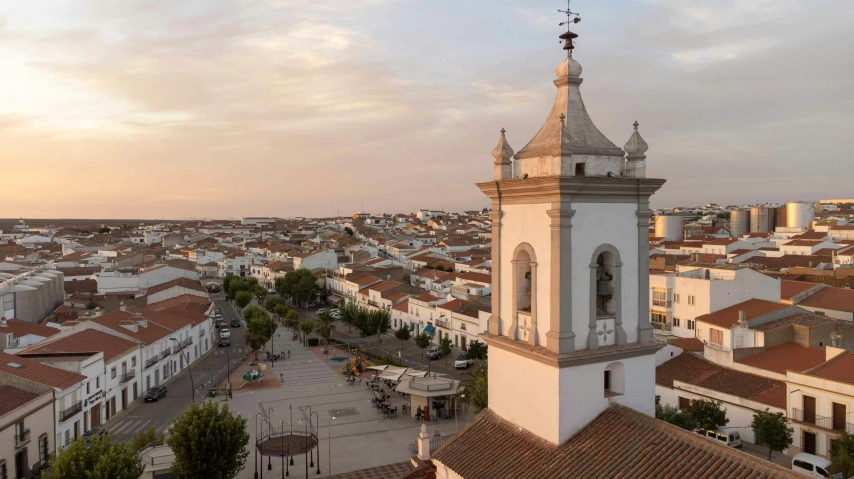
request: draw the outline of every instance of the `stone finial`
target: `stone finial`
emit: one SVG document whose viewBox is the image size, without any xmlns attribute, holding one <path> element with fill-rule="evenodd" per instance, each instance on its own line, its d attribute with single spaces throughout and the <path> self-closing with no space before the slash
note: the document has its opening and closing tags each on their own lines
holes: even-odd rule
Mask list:
<svg viewBox="0 0 854 479">
<path fill-rule="evenodd" d="M 630 138 L 624 147 L 628 160 L 642 160 L 646 158 L 645 153 L 649 148 L 648 144 L 643 139 L 640 135 L 638 129 L 639 124 L 636 120 L 633 124 L 634 130 Z"/>
<path fill-rule="evenodd" d="M 569 152 L 571 145 L 571 141 L 568 129 L 567 128 L 566 115 L 562 112 L 559 117 L 561 125 L 561 136 L 560 140 L 561 144 L 561 152 Z"/>
<path fill-rule="evenodd" d="M 515 153 L 507 141 L 505 135 L 506 131 L 503 127 L 500 131 L 500 138 L 497 146 L 493 149 L 492 154 L 496 161 L 495 164 L 509 164 L 512 157 Z"/>
</svg>

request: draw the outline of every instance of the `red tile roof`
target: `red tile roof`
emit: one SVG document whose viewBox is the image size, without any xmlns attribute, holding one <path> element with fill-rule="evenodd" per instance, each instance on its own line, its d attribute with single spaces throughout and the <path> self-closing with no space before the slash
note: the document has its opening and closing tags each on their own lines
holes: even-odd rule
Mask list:
<svg viewBox="0 0 854 479">
<path fill-rule="evenodd" d="M 789 342 L 770 348 L 765 351 L 736 361 L 741 364 L 782 374 L 788 371 L 802 372 L 824 363 L 826 356 L 825 348 L 811 347 L 805 347 L 798 344 Z"/>
<path fill-rule="evenodd" d="M 804 374 L 833 381 L 854 385 L 854 353 L 846 351 L 840 354 L 823 364 L 811 370 L 804 372 Z"/>
<path fill-rule="evenodd" d="M 785 381 L 776 380 L 724 367 L 711 362 L 696 355 L 683 353 L 667 361 L 656 368 L 656 384 L 664 387 L 673 388 L 674 381 L 678 381 L 763 403 L 773 407 L 786 409 Z"/>
<path fill-rule="evenodd" d="M 817 286 L 818 283 L 814 283 L 801 281 L 781 280 L 781 299 L 788 300 L 797 295 L 813 287 Z"/>
<path fill-rule="evenodd" d="M 487 409 L 482 412 L 468 425 L 452 437 L 432 455 L 434 461 L 446 466 L 465 479 L 513 479 L 618 478 L 687 478 L 714 477 L 720 479 L 763 479 L 799 477 L 792 471 L 684 430 L 622 406 L 613 404 L 564 444 L 555 446 L 519 428 Z"/>
<path fill-rule="evenodd" d="M 746 310 L 746 319 L 748 320 L 790 307 L 791 305 L 754 298 L 720 310 L 715 312 L 703 315 L 697 317 L 695 320 L 707 323 L 727 329 L 731 328 L 737 324 L 739 319 L 739 311 Z"/>
<path fill-rule="evenodd" d="M 3 399 L 0 403 L 0 417 L 16 409 L 41 396 L 41 394 L 28 391 L 9 385 L 0 385 L 0 395 Z"/>
<path fill-rule="evenodd" d="M 681 348 L 685 351 L 704 351 L 704 346 L 703 342 L 696 338 L 671 338 L 667 340 L 667 343 Z"/>
<path fill-rule="evenodd" d="M 828 287 L 814 293 L 810 295 L 798 303 L 799 306 L 803 306 L 847 312 L 854 312 L 854 290 L 844 288 Z"/>
<path fill-rule="evenodd" d="M 147 291 L 147 295 L 152 295 L 158 292 L 166 290 L 173 287 L 181 287 L 192 290 L 207 293 L 207 291 L 201 283 L 200 281 L 186 278 L 179 278 L 177 279 L 149 287 Z"/>
<path fill-rule="evenodd" d="M 104 352 L 104 362 L 106 363 L 139 347 L 137 343 L 122 338 L 99 330 L 87 329 L 58 339 L 37 345 L 19 353 L 22 357 L 32 354 L 78 353 Z"/>
<path fill-rule="evenodd" d="M 7 319 L 6 324 L 4 325 L 0 325 L 0 333 L 10 333 L 15 337 L 21 337 L 27 335 L 33 335 L 47 338 L 60 332 L 60 329 L 42 325 L 29 323 L 15 319 Z"/>
<path fill-rule="evenodd" d="M 41 363 L 35 360 L 0 352 L 0 372 L 5 373 L 32 381 L 41 384 L 59 389 L 64 389 L 86 380 L 86 376 L 50 366 Z M 21 365 L 19 367 L 13 366 L 13 364 Z"/>
</svg>

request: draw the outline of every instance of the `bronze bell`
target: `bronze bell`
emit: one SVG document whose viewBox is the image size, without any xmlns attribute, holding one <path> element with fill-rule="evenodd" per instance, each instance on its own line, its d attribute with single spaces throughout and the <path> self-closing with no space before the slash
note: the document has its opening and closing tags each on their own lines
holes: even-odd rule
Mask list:
<svg viewBox="0 0 854 479">
<path fill-rule="evenodd" d="M 597 295 L 602 296 L 612 296 L 612 291 L 611 282 L 606 279 L 598 279 L 597 282 Z"/>
</svg>

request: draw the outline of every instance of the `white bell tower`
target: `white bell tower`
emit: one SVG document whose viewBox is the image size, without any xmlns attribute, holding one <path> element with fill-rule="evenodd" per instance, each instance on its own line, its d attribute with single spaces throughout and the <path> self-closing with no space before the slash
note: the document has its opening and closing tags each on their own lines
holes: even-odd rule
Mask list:
<svg viewBox="0 0 854 479">
<path fill-rule="evenodd" d="M 633 155 L 627 164 L 624 152 L 601 133 L 589 117 L 580 94 L 582 68 L 572 57 L 574 32 L 562 34 L 568 54 L 557 68 L 557 98 L 544 124 L 532 140 L 514 156 L 503 131 L 494 152 L 494 180 L 477 185 L 492 201 L 492 313 L 484 340 L 489 346 L 489 408 L 505 419 L 553 443 L 562 444 L 614 401 L 650 415 L 654 414 L 654 353 L 662 346 L 654 340 L 649 320 L 648 289 L 648 233 L 650 196 L 661 187 L 665 180 L 645 178 L 645 144 L 635 129 L 630 143 Z"/>
</svg>

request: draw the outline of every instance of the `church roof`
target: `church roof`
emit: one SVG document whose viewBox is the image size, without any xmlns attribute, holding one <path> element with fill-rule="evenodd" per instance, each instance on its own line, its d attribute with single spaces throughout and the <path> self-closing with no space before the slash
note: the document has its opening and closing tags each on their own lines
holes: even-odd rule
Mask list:
<svg viewBox="0 0 854 479">
<path fill-rule="evenodd" d="M 579 87 L 582 81 L 580 75 L 582 70 L 580 64 L 571 57 L 567 57 L 558 66 L 556 72 L 558 77 L 555 81 L 558 91 L 554 104 L 545 122 L 533 139 L 515 155 L 515 159 L 535 158 L 547 156 L 567 156 L 571 154 L 588 154 L 622 158 L 624 152 L 604 136 L 593 123 L 587 111 L 580 93 Z"/>
<path fill-rule="evenodd" d="M 749 477 L 753 479 L 794 478 L 800 477 L 792 471 L 645 415 L 626 407 L 613 404 L 563 445 L 556 446 L 506 421 L 488 409 L 483 411 L 468 425 L 450 439 L 432 455 L 432 460 L 446 466 L 464 479 L 516 478 L 520 479 L 611 478 L 645 478 L 660 477 L 737 479 Z"/>
</svg>

